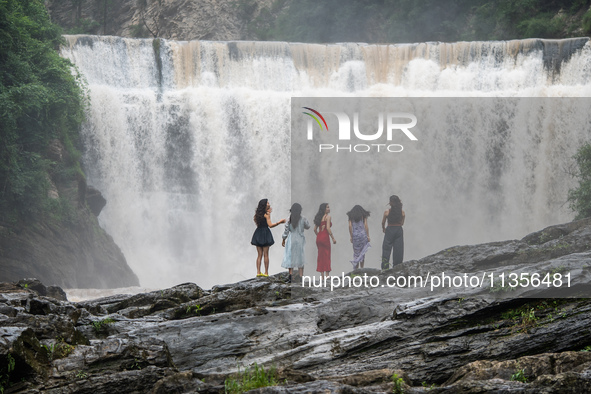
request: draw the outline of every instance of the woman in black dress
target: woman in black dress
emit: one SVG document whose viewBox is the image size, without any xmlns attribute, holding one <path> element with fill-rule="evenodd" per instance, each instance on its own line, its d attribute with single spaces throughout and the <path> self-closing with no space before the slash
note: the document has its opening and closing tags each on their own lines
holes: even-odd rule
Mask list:
<svg viewBox="0 0 591 394">
<path fill-rule="evenodd" d="M 267 199 L 262 199 L 259 202 L 254 214 L 254 221 L 257 226 L 252 238 L 251 244 L 256 246 L 258 255 L 256 261 L 257 277 L 263 276 L 268 277 L 269 259 L 269 247 L 275 243 L 272 235 L 269 229 L 286 222 L 285 218 L 279 221 L 280 222 L 272 223 L 270 217 L 272 209 Z M 261 260 L 264 255 L 265 274 L 261 273 Z"/>
</svg>

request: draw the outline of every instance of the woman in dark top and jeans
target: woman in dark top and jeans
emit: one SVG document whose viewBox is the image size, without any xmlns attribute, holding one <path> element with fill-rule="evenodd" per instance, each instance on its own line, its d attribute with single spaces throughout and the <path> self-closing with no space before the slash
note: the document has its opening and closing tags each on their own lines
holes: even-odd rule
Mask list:
<svg viewBox="0 0 591 394">
<path fill-rule="evenodd" d="M 390 268 L 389 262 L 390 254 L 392 254 L 393 266 L 403 263 L 404 248 L 403 235 L 403 226 L 405 219 L 405 213 L 402 209 L 402 203 L 398 196 L 392 195 L 389 200 L 390 209 L 386 210 L 383 215 L 382 226 L 384 237 L 382 248 L 382 262 L 381 266 L 382 270 L 386 270 Z"/>
</svg>

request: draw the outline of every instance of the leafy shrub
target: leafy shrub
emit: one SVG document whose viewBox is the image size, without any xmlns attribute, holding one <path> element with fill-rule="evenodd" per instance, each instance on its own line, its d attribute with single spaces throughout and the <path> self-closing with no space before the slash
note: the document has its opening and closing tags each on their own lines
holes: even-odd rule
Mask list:
<svg viewBox="0 0 591 394">
<path fill-rule="evenodd" d="M 392 381 L 394 385 L 393 386 L 393 393 L 396 394 L 403 394 L 404 392 L 404 380 L 396 374 L 393 374 L 391 378 Z"/>
<path fill-rule="evenodd" d="M 96 34 L 99 27 L 101 26 L 100 23 L 94 20 L 85 18 L 81 18 L 75 26 L 67 31 L 68 34 Z"/>
<path fill-rule="evenodd" d="M 535 326 L 537 323 L 538 318 L 535 314 L 535 310 L 532 308 L 528 309 L 527 309 L 521 313 L 522 324 L 524 327 Z"/>
<path fill-rule="evenodd" d="M 585 34 L 591 34 L 591 9 L 584 14 L 582 21 L 582 24 L 583 30 Z"/>
<path fill-rule="evenodd" d="M 55 199 L 48 199 L 46 203 L 46 208 L 49 214 L 49 216 L 58 222 L 67 224 L 74 225 L 78 223 L 78 212 L 76 209 L 68 199 L 62 197 Z"/>
<path fill-rule="evenodd" d="M 229 377 L 225 382 L 225 389 L 226 393 L 243 393 L 256 388 L 278 385 L 276 369 L 272 367 L 266 372 L 263 366 L 258 366 L 256 362 L 253 365 L 242 372 L 239 369 L 237 378 Z"/>
<path fill-rule="evenodd" d="M 590 0 L 503 0 L 499 1 L 485 0 L 398 0 L 394 1 L 376 0 L 353 1 L 331 0 L 297 0 L 275 1 L 268 14 L 248 27 L 261 39 L 303 42 L 398 42 L 502 40 L 534 37 L 547 38 L 563 38 L 570 34 L 580 36 L 578 30 L 583 23 L 583 13 L 589 8 Z M 251 0 L 237 1 L 247 11 Z M 586 31 L 591 32 L 591 14 L 586 23 Z M 254 22 L 247 12 L 243 16 L 247 22 Z"/>
<path fill-rule="evenodd" d="M 527 19 L 518 24 L 518 28 L 520 32 L 520 36 L 524 38 L 549 38 L 560 37 L 561 30 L 565 25 L 565 21 L 563 17 L 558 17 L 552 18 L 551 14 L 541 14 L 529 19 Z"/>
<path fill-rule="evenodd" d="M 524 369 L 520 369 L 514 373 L 511 377 L 511 381 L 518 381 L 523 383 L 527 383 L 527 376 L 526 378 Z"/>
<path fill-rule="evenodd" d="M 139 23 L 141 24 L 133 24 L 129 26 L 130 34 L 131 37 L 136 38 L 147 38 L 151 36 L 143 24 Z"/>
<path fill-rule="evenodd" d="M 70 345 L 63 340 L 63 338 L 59 338 L 57 342 L 46 345 L 41 345 L 46 351 L 48 360 L 52 361 L 53 360 L 66 357 L 74 351 L 74 346 Z"/>
<path fill-rule="evenodd" d="M 591 217 L 591 144 L 586 144 L 579 149 L 574 158 L 578 166 L 578 171 L 575 175 L 579 182 L 579 186 L 575 189 L 571 189 L 568 194 L 568 200 L 570 203 L 570 208 L 576 212 L 576 219 L 581 219 Z"/>
<path fill-rule="evenodd" d="M 5 388 L 10 384 L 10 374 L 14 371 L 16 363 L 15 360 L 9 352 L 6 357 L 6 366 L 1 368 L 0 369 L 0 393 L 4 393 Z"/>
<path fill-rule="evenodd" d="M 107 330 L 107 326 L 111 324 L 115 323 L 115 320 L 111 318 L 106 318 L 98 321 L 94 321 L 91 323 L 96 333 L 99 334 L 105 333 Z"/>
</svg>

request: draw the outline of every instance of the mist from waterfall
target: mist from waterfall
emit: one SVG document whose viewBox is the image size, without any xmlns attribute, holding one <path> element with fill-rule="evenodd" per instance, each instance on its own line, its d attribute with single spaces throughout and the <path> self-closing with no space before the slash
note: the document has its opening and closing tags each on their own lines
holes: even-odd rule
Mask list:
<svg viewBox="0 0 591 394">
<path fill-rule="evenodd" d="M 372 45 L 351 43 L 326 45 L 267 42 L 182 42 L 111 37 L 69 36 L 61 55 L 72 60 L 87 80 L 91 99 L 88 120 L 82 128 L 84 168 L 89 182 L 103 193 L 108 203 L 99 217 L 100 224 L 114 237 L 143 286 L 158 288 L 191 281 L 205 287 L 254 277 L 256 252 L 249 242 L 255 227 L 252 219 L 258 200 L 267 197 L 273 206 L 272 221 L 287 217 L 291 199 L 290 97 L 591 97 L 591 48 L 587 39 L 388 45 Z M 403 190 L 407 214 L 405 260 L 419 258 L 449 246 L 521 237 L 544 226 L 573 219 L 566 203 L 567 189 L 575 184 L 566 173 L 576 149 L 590 138 L 588 129 L 573 130 L 568 136 L 556 131 L 553 124 L 525 118 L 524 130 L 537 130 L 534 134 L 510 136 L 512 143 L 520 146 L 514 152 L 527 158 L 504 157 L 502 181 L 495 185 L 501 194 L 522 199 L 530 208 L 526 212 L 500 205 L 496 208 L 505 229 L 502 234 L 487 229 L 487 214 L 467 218 L 472 224 L 452 238 L 425 239 L 417 222 L 413 225 L 412 201 L 423 197 L 425 188 Z M 436 185 L 465 147 L 457 146 L 453 136 L 439 136 L 444 143 L 430 145 L 428 155 L 433 163 L 413 162 L 412 154 L 400 161 L 400 177 L 416 168 L 426 168 L 423 185 Z M 458 184 L 467 187 L 492 160 L 486 155 L 504 140 L 492 137 L 472 140 L 471 154 L 474 166 L 458 172 Z M 352 255 L 344 213 L 352 207 L 331 202 L 333 219 L 339 217 L 335 235 L 342 240 L 333 262 L 333 274 L 351 268 L 344 256 Z M 382 204 L 372 208 L 372 241 L 374 248 L 365 265 L 377 268 L 382 233 L 379 224 L 388 195 L 384 195 Z M 282 225 L 273 231 L 276 243 L 270 250 L 271 273 L 280 272 Z M 484 189 L 462 198 L 477 212 Z M 318 206 L 304 206 L 304 213 L 311 221 Z M 547 163 L 564 168 L 564 172 L 549 172 Z M 308 247 L 315 248 L 313 232 L 307 232 Z M 308 260 L 307 273 L 314 273 L 317 263 Z M 490 204 L 483 201 L 482 212 L 490 212 Z M 445 225 L 445 217 L 439 218 L 433 225 Z"/>
</svg>

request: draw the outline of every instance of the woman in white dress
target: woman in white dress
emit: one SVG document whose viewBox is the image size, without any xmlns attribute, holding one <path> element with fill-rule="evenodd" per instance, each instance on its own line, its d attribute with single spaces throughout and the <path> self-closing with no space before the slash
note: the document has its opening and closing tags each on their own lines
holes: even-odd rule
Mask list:
<svg viewBox="0 0 591 394">
<path fill-rule="evenodd" d="M 310 228 L 310 223 L 305 217 L 301 216 L 302 208 L 299 203 L 294 203 L 290 210 L 291 214 L 289 219 L 285 226 L 285 230 L 282 236 L 283 240 L 282 245 L 286 248 L 282 265 L 283 268 L 287 268 L 289 271 L 289 282 L 291 283 L 292 279 L 293 269 L 298 268 L 299 277 L 303 276 L 305 261 L 305 241 L 304 230 Z"/>
</svg>

